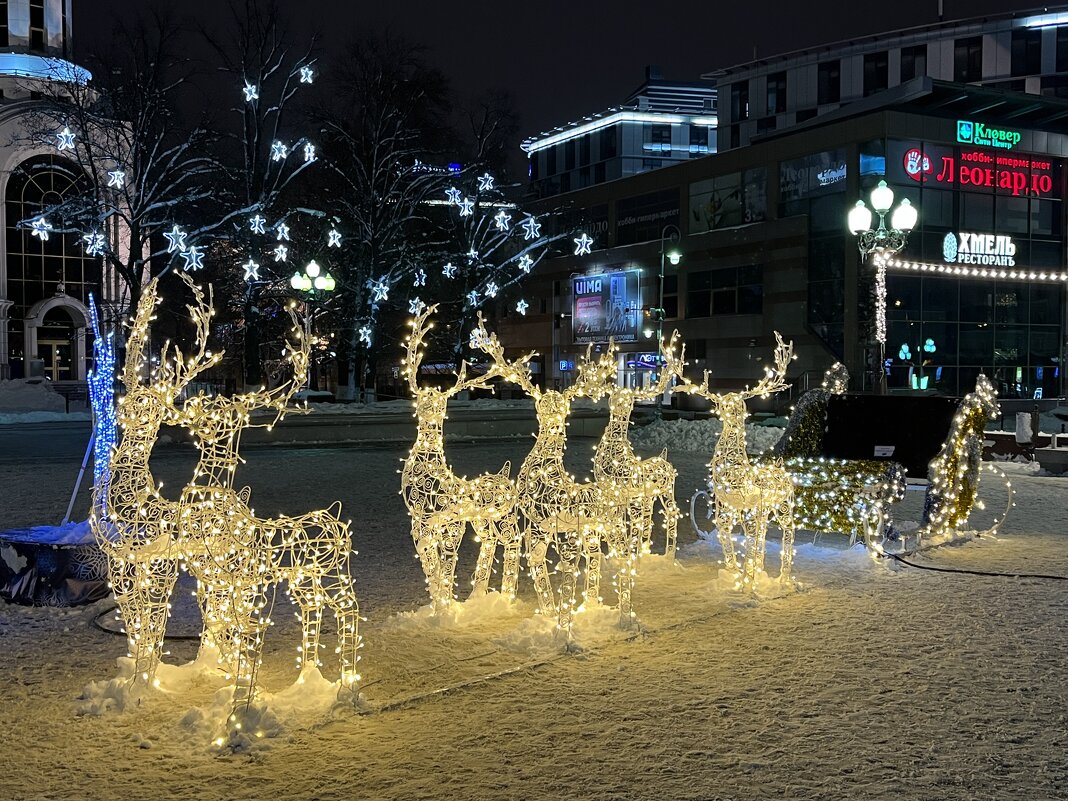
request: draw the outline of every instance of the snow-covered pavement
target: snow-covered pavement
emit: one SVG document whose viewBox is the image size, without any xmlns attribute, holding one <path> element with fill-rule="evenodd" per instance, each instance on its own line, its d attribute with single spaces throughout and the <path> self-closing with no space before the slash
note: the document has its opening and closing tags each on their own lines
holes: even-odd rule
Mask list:
<svg viewBox="0 0 1068 801">
<path fill-rule="evenodd" d="M 564 655 L 536 620 L 528 581 L 516 609 L 488 603 L 439 622 L 415 611 L 426 599 L 397 486 L 402 448 L 250 449 L 237 480 L 253 487 L 252 502 L 259 514 L 297 513 L 341 499 L 354 522 L 357 588 L 365 617 L 364 693 L 372 714 L 337 711 L 315 719 L 295 720 L 250 756 L 213 756 L 187 713 L 210 702 L 212 688 L 194 686 L 183 694 L 154 697 L 132 713 L 79 716 L 79 694 L 90 681 L 113 677 L 125 641 L 92 628 L 89 621 L 106 606 L 62 611 L 0 606 L 0 707 L 5 797 L 15 799 L 449 798 L 454 799 L 1053 799 L 1068 792 L 1068 593 L 1063 582 L 939 573 L 878 565 L 837 538 L 801 536 L 795 572 L 803 591 L 745 604 L 718 583 L 714 551 L 694 539 L 687 520 L 680 525 L 681 556 L 677 568 L 655 559 L 644 565 L 634 600 L 643 629 L 628 635 L 596 619 L 578 627 L 579 653 Z M 923 563 L 988 571 L 1068 574 L 1068 479 L 1035 477 L 1014 469 L 1019 505 L 1000 537 L 938 550 L 916 558 Z M 5 528 L 59 521 L 78 464 L 40 459 L 28 466 L 0 463 Z M 299 626 L 278 600 L 262 673 L 269 691 L 292 683 Z M 449 452 L 459 473 L 473 474 L 523 459 L 523 442 L 454 445 Z M 166 495 L 176 493 L 195 463 L 190 449 L 163 448 L 155 466 Z M 673 452 L 681 504 L 702 481 L 708 453 Z M 177 599 L 172 633 L 192 634 L 199 628 L 188 591 Z M 594 441 L 578 440 L 570 451 L 575 471 L 586 473 Z M 895 517 L 917 520 L 923 493 L 910 493 Z M 171 642 L 171 662 L 190 660 L 196 643 Z M 463 549 L 465 573 L 473 566 L 473 549 Z M 331 676 L 332 642 L 326 650 L 324 672 Z"/>
</svg>

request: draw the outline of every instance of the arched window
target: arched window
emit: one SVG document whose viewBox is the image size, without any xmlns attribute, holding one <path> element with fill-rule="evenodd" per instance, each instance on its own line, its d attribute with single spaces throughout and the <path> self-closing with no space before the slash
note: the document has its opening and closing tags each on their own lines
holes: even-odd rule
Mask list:
<svg viewBox="0 0 1068 801">
<path fill-rule="evenodd" d="M 7 246 L 7 297 L 13 304 L 9 312 L 9 360 L 13 377 L 25 373 L 23 360 L 36 354 L 26 352 L 34 346 L 25 339 L 23 323 L 28 311 L 38 302 L 62 293 L 87 306 L 89 292 L 93 290 L 99 297 L 102 271 L 100 257 L 86 257 L 80 234 L 51 232 L 47 241 L 34 236 L 28 227 L 19 227 L 19 223 L 34 219 L 72 193 L 83 178 L 77 167 L 61 158 L 50 155 L 32 158 L 22 163 L 13 171 L 8 183 L 5 201 Z M 76 374 L 85 375 L 80 368 Z"/>
</svg>

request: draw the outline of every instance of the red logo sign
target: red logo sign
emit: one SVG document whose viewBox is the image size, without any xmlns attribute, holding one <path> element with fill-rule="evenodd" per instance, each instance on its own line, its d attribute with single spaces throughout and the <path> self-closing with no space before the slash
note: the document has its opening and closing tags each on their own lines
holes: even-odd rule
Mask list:
<svg viewBox="0 0 1068 801">
<path fill-rule="evenodd" d="M 919 148 L 911 148 L 905 154 L 903 160 L 903 166 L 906 173 L 912 180 L 919 182 L 926 181 L 928 175 L 932 169 L 931 159 L 923 153 Z"/>
</svg>

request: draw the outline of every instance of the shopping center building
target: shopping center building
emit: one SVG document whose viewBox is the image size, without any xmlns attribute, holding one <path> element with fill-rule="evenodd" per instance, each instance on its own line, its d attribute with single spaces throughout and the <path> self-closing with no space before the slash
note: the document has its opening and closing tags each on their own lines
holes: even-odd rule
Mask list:
<svg viewBox="0 0 1068 801">
<path fill-rule="evenodd" d="M 528 294 L 543 300 L 522 319 L 513 313 L 501 323 L 516 346 L 538 348 L 546 384 L 567 383 L 575 361 L 590 342 L 603 344 L 611 333 L 621 346 L 620 381 L 640 384 L 654 371 L 655 309 L 666 310 L 665 332 L 678 328 L 686 342 L 689 361 L 711 372 L 715 384 L 732 387 L 753 381 L 772 349 L 775 330 L 795 341 L 799 360 L 791 374 L 804 389 L 837 359 L 849 366 L 855 389 L 870 389 L 877 369 L 873 339 L 872 264 L 862 259 L 846 224 L 847 212 L 881 180 L 917 207 L 920 221 L 888 271 L 886 352 L 891 390 L 926 386 L 928 391 L 957 395 L 971 390 L 980 371 L 994 378 L 1003 398 L 1064 395 L 1066 249 L 1064 197 L 1068 133 L 1068 10 L 934 25 L 762 60 L 711 74 L 719 88 L 719 153 L 541 201 L 546 209 L 562 207 L 596 234 L 592 253 L 544 261 Z M 676 267 L 666 255 L 675 250 L 682 257 Z"/>
</svg>

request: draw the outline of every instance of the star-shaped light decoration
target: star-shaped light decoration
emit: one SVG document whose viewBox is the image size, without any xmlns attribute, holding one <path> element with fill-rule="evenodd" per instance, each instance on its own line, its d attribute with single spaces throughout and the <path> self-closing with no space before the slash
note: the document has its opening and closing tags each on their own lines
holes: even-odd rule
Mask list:
<svg viewBox="0 0 1068 801">
<path fill-rule="evenodd" d="M 126 172 L 120 169 L 115 169 L 107 173 L 108 177 L 108 181 L 107 186 L 110 188 L 122 188 L 125 184 Z"/>
<path fill-rule="evenodd" d="M 56 134 L 57 140 L 57 148 L 59 151 L 68 150 L 75 150 L 75 143 L 74 145 L 75 135 L 66 125 L 62 130 Z"/>
<path fill-rule="evenodd" d="M 276 241 L 290 241 L 289 226 L 284 223 L 279 223 L 276 227 Z"/>
<path fill-rule="evenodd" d="M 497 296 L 499 289 L 498 285 L 495 282 L 491 281 L 487 283 L 485 291 L 485 295 L 490 298 L 494 298 Z"/>
<path fill-rule="evenodd" d="M 591 254 L 591 248 L 594 240 L 584 232 L 583 232 L 581 236 L 573 239 L 576 246 L 574 252 L 575 256 Z"/>
<path fill-rule="evenodd" d="M 474 203 L 470 198 L 464 197 L 457 204 L 460 208 L 460 216 L 465 217 L 472 216 L 473 213 Z"/>
<path fill-rule="evenodd" d="M 537 222 L 533 216 L 528 215 L 521 225 L 524 230 L 524 240 L 531 240 L 540 237 L 541 224 Z"/>
<path fill-rule="evenodd" d="M 259 270 L 260 265 L 251 258 L 246 263 L 242 265 L 244 272 L 244 280 L 251 282 L 260 280 Z"/>
<path fill-rule="evenodd" d="M 529 305 L 525 300 L 526 299 L 521 299 L 516 305 L 516 311 L 521 315 L 525 316 Z"/>
<path fill-rule="evenodd" d="M 485 344 L 485 340 L 479 328 L 476 328 L 471 331 L 469 338 L 469 347 L 473 350 L 478 350 L 482 348 L 483 344 Z"/>
<path fill-rule="evenodd" d="M 81 237 L 85 243 L 85 251 L 88 256 L 97 256 L 104 252 L 106 248 L 106 240 L 103 234 L 99 232 L 94 232 Z"/>
<path fill-rule="evenodd" d="M 454 204 L 459 204 L 461 199 L 461 191 L 455 187 L 451 186 L 445 190 L 446 197 L 449 203 Z"/>
<path fill-rule="evenodd" d="M 31 222 L 31 235 L 38 238 L 42 241 L 49 241 L 49 233 L 54 227 L 43 217 L 39 217 Z"/>
<path fill-rule="evenodd" d="M 526 274 L 529 274 L 533 266 L 534 262 L 533 258 L 528 254 L 524 253 L 519 257 L 518 265 L 521 271 Z"/>
<path fill-rule="evenodd" d="M 312 84 L 314 79 L 314 71 L 312 67 L 305 65 L 300 68 L 300 83 Z"/>
<path fill-rule="evenodd" d="M 502 209 L 494 216 L 495 225 L 499 231 L 506 232 L 510 230 L 511 224 L 511 215 Z"/>
<path fill-rule="evenodd" d="M 288 149 L 286 145 L 279 140 L 275 140 L 271 146 L 271 158 L 275 161 L 280 161 L 286 159 L 288 155 Z"/>
<path fill-rule="evenodd" d="M 331 229 L 328 233 L 328 247 L 340 247 L 342 238 L 340 232 L 335 229 Z"/>
<path fill-rule="evenodd" d="M 479 258 L 479 253 L 475 248 L 471 248 L 466 256 L 471 260 L 476 262 Z"/>
<path fill-rule="evenodd" d="M 283 244 L 278 244 L 273 250 L 273 254 L 275 262 L 283 262 L 287 260 L 288 254 L 288 248 Z"/>
<path fill-rule="evenodd" d="M 198 246 L 192 246 L 180 253 L 180 257 L 184 262 L 184 269 L 189 272 L 203 269 L 203 253 L 199 251 Z"/>
<path fill-rule="evenodd" d="M 478 191 L 482 192 L 487 191 L 492 191 L 494 188 L 494 179 L 492 175 L 487 172 L 481 176 L 478 177 Z"/>
<path fill-rule="evenodd" d="M 442 269 L 442 273 L 446 278 L 451 279 L 455 277 L 457 269 L 455 265 L 450 262 L 444 265 Z"/>
<path fill-rule="evenodd" d="M 259 94 L 257 86 L 246 81 L 243 90 L 246 102 L 250 102 L 259 99 Z"/>
<path fill-rule="evenodd" d="M 420 314 L 425 305 L 423 301 L 418 297 L 409 300 L 408 308 L 410 314 L 416 315 Z"/>
<path fill-rule="evenodd" d="M 372 302 L 376 303 L 388 300 L 389 286 L 384 276 L 371 284 L 372 297 Z"/>
<path fill-rule="evenodd" d="M 364 325 L 359 330 L 359 339 L 366 347 L 370 347 L 372 343 L 372 331 L 369 325 Z"/>
<path fill-rule="evenodd" d="M 418 287 L 423 287 L 426 285 L 427 275 L 425 271 L 420 267 L 416 272 L 413 282 L 413 286 Z"/>
<path fill-rule="evenodd" d="M 183 252 L 187 249 L 185 242 L 186 234 L 176 223 L 170 232 L 165 232 L 164 237 L 168 240 L 167 251 L 170 254 L 177 250 Z"/>
<path fill-rule="evenodd" d="M 251 232 L 257 234 L 265 234 L 265 226 L 266 220 L 261 214 L 257 214 L 249 219 L 250 227 Z"/>
<path fill-rule="evenodd" d="M 304 160 L 307 163 L 313 162 L 317 159 L 316 152 L 316 146 L 311 143 L 306 143 L 303 148 Z"/>
<path fill-rule="evenodd" d="M 471 290 L 466 297 L 469 304 L 473 306 L 477 306 L 479 302 L 479 298 L 477 290 Z"/>
</svg>

